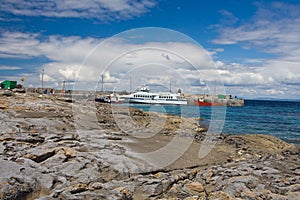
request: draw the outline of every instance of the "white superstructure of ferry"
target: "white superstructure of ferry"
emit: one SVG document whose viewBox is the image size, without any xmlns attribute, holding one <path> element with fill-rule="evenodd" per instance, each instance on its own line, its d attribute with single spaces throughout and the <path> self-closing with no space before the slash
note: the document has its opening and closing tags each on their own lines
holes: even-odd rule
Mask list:
<svg viewBox="0 0 300 200">
<path fill-rule="evenodd" d="M 152 93 L 148 88 L 144 87 L 138 90 L 138 91 L 126 96 L 126 101 L 130 103 L 149 104 L 160 104 L 179 105 L 187 105 L 187 100 L 183 98 L 182 97 L 180 94 L 166 93 L 167 92 Z"/>
</svg>

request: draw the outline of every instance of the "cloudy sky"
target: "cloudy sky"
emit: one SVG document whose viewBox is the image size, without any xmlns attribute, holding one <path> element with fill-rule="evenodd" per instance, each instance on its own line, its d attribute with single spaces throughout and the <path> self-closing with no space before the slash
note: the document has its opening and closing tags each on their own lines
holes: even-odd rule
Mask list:
<svg viewBox="0 0 300 200">
<path fill-rule="evenodd" d="M 41 73 L 44 69 L 44 84 L 50 87 L 61 88 L 63 79 L 67 81 L 69 89 L 73 88 L 75 80 L 78 88 L 99 88 L 98 82 L 103 75 L 106 89 L 130 89 L 130 78 L 134 89 L 144 84 L 159 85 L 168 88 L 170 79 L 174 90 L 180 87 L 187 93 L 195 93 L 212 92 L 212 83 L 224 84 L 225 93 L 247 98 L 267 98 L 300 99 L 300 4 L 299 0 L 273 1 L 256 1 L 248 0 L 240 1 L 230 0 L 226 1 L 220 0 L 205 1 L 187 0 L 88 0 L 82 1 L 67 0 L 0 0 L 0 82 L 7 79 L 20 80 L 24 76 L 26 86 L 41 86 Z M 224 92 L 220 86 L 219 92 Z"/>
</svg>

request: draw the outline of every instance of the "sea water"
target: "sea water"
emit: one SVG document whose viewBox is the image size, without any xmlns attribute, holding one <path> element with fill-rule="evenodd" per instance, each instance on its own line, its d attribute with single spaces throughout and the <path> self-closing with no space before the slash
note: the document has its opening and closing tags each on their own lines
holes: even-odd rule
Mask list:
<svg viewBox="0 0 300 200">
<path fill-rule="evenodd" d="M 203 119 L 200 123 L 209 127 L 211 120 L 219 120 L 224 122 L 221 132 L 229 134 L 267 134 L 275 136 L 287 142 L 299 145 L 300 143 L 300 102 L 282 101 L 249 100 L 245 100 L 245 105 L 242 107 L 210 107 L 188 106 L 157 105 L 135 104 L 131 104 L 131 106 L 147 111 L 162 112 L 168 114 L 194 118 L 194 117 Z"/>
</svg>

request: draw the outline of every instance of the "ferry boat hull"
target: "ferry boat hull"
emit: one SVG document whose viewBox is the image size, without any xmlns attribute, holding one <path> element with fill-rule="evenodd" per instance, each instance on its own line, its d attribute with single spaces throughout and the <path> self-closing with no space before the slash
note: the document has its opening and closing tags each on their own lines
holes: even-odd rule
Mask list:
<svg viewBox="0 0 300 200">
<path fill-rule="evenodd" d="M 173 105 L 187 105 L 187 101 L 183 100 L 168 100 L 170 99 L 162 100 L 154 100 L 148 99 L 150 100 L 145 99 L 141 99 L 131 98 L 129 99 L 129 103 L 144 104 L 156 104 Z"/>
</svg>

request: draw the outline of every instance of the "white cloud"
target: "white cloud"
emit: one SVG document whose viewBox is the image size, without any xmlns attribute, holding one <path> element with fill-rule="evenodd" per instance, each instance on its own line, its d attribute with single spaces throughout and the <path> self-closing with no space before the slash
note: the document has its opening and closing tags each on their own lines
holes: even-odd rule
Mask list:
<svg viewBox="0 0 300 200">
<path fill-rule="evenodd" d="M 277 94 L 284 95 L 285 94 L 284 91 L 273 89 L 268 89 L 270 90 L 266 90 L 266 92 L 272 95 L 279 95 Z"/>
<path fill-rule="evenodd" d="M 41 82 L 43 80 L 45 82 L 51 82 L 55 81 L 55 79 L 46 74 L 42 75 L 41 73 L 40 76 L 39 75 Z"/>
<path fill-rule="evenodd" d="M 0 8 L 1 12 L 5 12 L 15 14 L 13 15 L 34 16 L 56 17 L 61 18 L 69 17 L 76 18 L 90 18 L 107 21 L 107 20 L 120 19 L 128 19 L 142 14 L 148 12 L 148 9 L 152 7 L 156 4 L 153 0 L 87 0 L 83 1 L 61 0 L 1 0 L 0 4 Z"/>
<path fill-rule="evenodd" d="M 189 88 L 197 82 L 200 84 L 200 75 L 202 80 L 216 79 L 217 73 L 207 52 L 202 48 L 192 43 L 186 42 L 148 42 L 135 44 L 116 37 L 105 40 L 93 38 L 84 38 L 72 36 L 68 37 L 58 36 L 50 36 L 42 40 L 38 34 L 11 32 L 6 32 L 1 35 L 0 39 L 2 42 L 0 46 L 2 57 L 9 57 L 24 58 L 28 59 L 43 56 L 51 61 L 38 68 L 36 73 L 41 74 L 41 67 L 45 72 L 44 81 L 56 85 L 64 80 L 77 80 L 78 82 L 92 85 L 97 83 L 100 79 L 103 72 L 105 77 L 106 87 L 112 88 L 117 81 L 127 81 L 127 85 L 123 84 L 126 90 L 129 86 L 129 76 L 134 76 L 134 88 L 146 83 L 155 83 L 169 85 L 169 79 L 172 77 L 173 86 L 179 88 L 182 84 Z M 22 45 L 21 50 L 15 48 L 20 44 Z M 199 74 L 197 69 L 206 70 Z M 41 80 L 35 79 L 38 83 Z"/>
<path fill-rule="evenodd" d="M 51 36 L 45 41 L 41 43 L 40 48 L 39 50 L 51 60 L 69 62 L 75 62 L 77 63 L 82 62 L 88 52 L 100 42 L 100 40 L 93 38 L 83 38 L 74 36 L 66 37 L 58 36 L 54 35 L 56 36 Z"/>
<path fill-rule="evenodd" d="M 214 40 L 215 43 L 220 44 L 228 44 L 245 43 L 259 48 L 263 51 L 271 53 L 275 53 L 281 56 L 287 57 L 292 56 L 299 55 L 300 31 L 300 6 L 294 6 L 282 3 L 274 3 L 270 5 L 259 5 L 259 8 L 252 20 L 241 25 L 237 27 L 220 27 L 220 33 L 221 33 L 220 37 Z"/>
<path fill-rule="evenodd" d="M 19 70 L 23 68 L 15 66 L 14 66 L 0 65 L 0 70 Z"/>
<path fill-rule="evenodd" d="M 288 95 L 299 96 L 299 92 L 297 92 L 297 86 L 299 87 L 300 72 L 297 62 L 286 61 L 282 67 L 283 60 L 270 59 L 265 61 L 263 65 L 259 62 L 254 65 L 249 66 L 245 64 L 235 63 L 225 63 L 221 61 L 212 62 L 207 51 L 198 47 L 194 44 L 186 42 L 159 42 L 131 43 L 120 38 L 111 38 L 106 40 L 93 38 L 84 38 L 72 36 L 68 37 L 58 36 L 50 36 L 42 40 L 38 34 L 9 32 L 1 35 L 0 40 L 4 42 L 0 44 L 1 53 L 7 57 L 13 54 L 16 58 L 34 58 L 38 56 L 42 56 L 47 58 L 51 61 L 37 69 L 37 74 L 20 74 L 20 77 L 25 76 L 26 82 L 35 85 L 40 85 L 40 77 L 42 67 L 45 72 L 44 80 L 46 85 L 61 87 L 62 80 L 71 81 L 76 81 L 85 88 L 94 88 L 98 83 L 98 90 L 101 78 L 101 74 L 104 72 L 105 89 L 129 90 L 130 84 L 130 76 L 133 80 L 133 89 L 144 84 L 159 84 L 168 88 L 171 78 L 173 91 L 181 88 L 186 93 L 202 93 L 208 87 L 213 88 L 214 81 L 221 76 L 226 87 L 227 93 L 234 95 L 250 97 L 254 95 Z M 24 44 L 21 51 L 17 51 L 15 47 L 20 43 Z M 213 68 L 214 63 L 219 69 Z M 282 91 L 285 93 L 277 92 L 271 92 L 274 91 Z"/>
<path fill-rule="evenodd" d="M 70 79 L 75 80 L 77 76 L 78 72 L 78 67 L 74 66 L 66 66 L 63 68 L 59 68 L 58 73 L 58 74 L 62 75 L 65 79 Z"/>
<path fill-rule="evenodd" d="M 222 24 L 226 24 L 228 25 L 235 24 L 239 19 L 233 15 L 233 14 L 228 11 L 223 9 L 224 10 L 219 11 L 222 15 L 223 16 L 222 19 Z"/>
<path fill-rule="evenodd" d="M 219 72 L 223 80 L 224 84 L 231 87 L 234 86 L 246 86 L 250 87 L 260 85 L 267 85 L 272 84 L 273 80 L 273 79 L 268 76 L 267 75 L 267 74 L 261 72 L 261 68 L 259 67 L 248 66 L 246 65 L 235 63 L 226 64 L 220 61 L 216 61 L 217 65 L 219 69 Z"/>
<path fill-rule="evenodd" d="M 270 60 L 264 64 L 264 68 L 260 69 L 262 73 L 267 74 L 273 78 L 276 82 L 289 85 L 290 84 L 296 84 L 300 85 L 300 62 L 293 62 L 282 60 L 272 59 Z"/>
<path fill-rule="evenodd" d="M 224 70 L 222 78 L 226 84 L 234 84 L 237 88 L 239 84 L 254 88 L 257 95 L 263 95 L 263 93 L 271 95 L 290 95 L 295 97 L 295 95 L 299 97 L 299 93 L 297 88 L 300 84 L 300 27 L 300 5 L 291 5 L 278 2 L 267 4 L 257 4 L 258 9 L 253 18 L 247 22 L 243 22 L 238 25 L 234 24 L 228 26 L 228 24 L 218 26 L 221 35 L 212 42 L 223 45 L 234 44 L 239 44 L 245 49 L 250 49 L 255 48 L 260 51 L 270 54 L 270 58 L 255 58 L 244 61 L 250 65 L 239 65 L 225 64 L 221 62 L 217 63 L 220 68 Z M 288 88 L 288 90 L 283 90 L 280 88 Z"/>
<path fill-rule="evenodd" d="M 40 43 L 41 42 L 37 39 L 38 35 L 38 34 L 27 33 L 15 32 L 4 32 L 1 34 L 0 41 L 0 57 L 4 57 L 7 58 L 9 57 L 14 58 L 12 57 L 24 58 L 42 55 L 39 49 Z"/>
<path fill-rule="evenodd" d="M 299 55 L 300 31 L 300 6 L 296 5 L 294 6 L 282 3 L 274 3 L 270 5 L 263 5 L 259 4 L 258 10 L 252 20 L 244 23 L 237 27 L 233 26 L 224 26 L 219 29 L 221 35 L 217 39 L 213 40 L 214 43 L 221 44 L 235 44 L 240 43 L 245 44 L 249 49 L 249 45 L 256 47 L 263 51 L 270 53 L 274 53 L 281 56 L 293 58 L 296 58 L 296 55 Z"/>
</svg>

